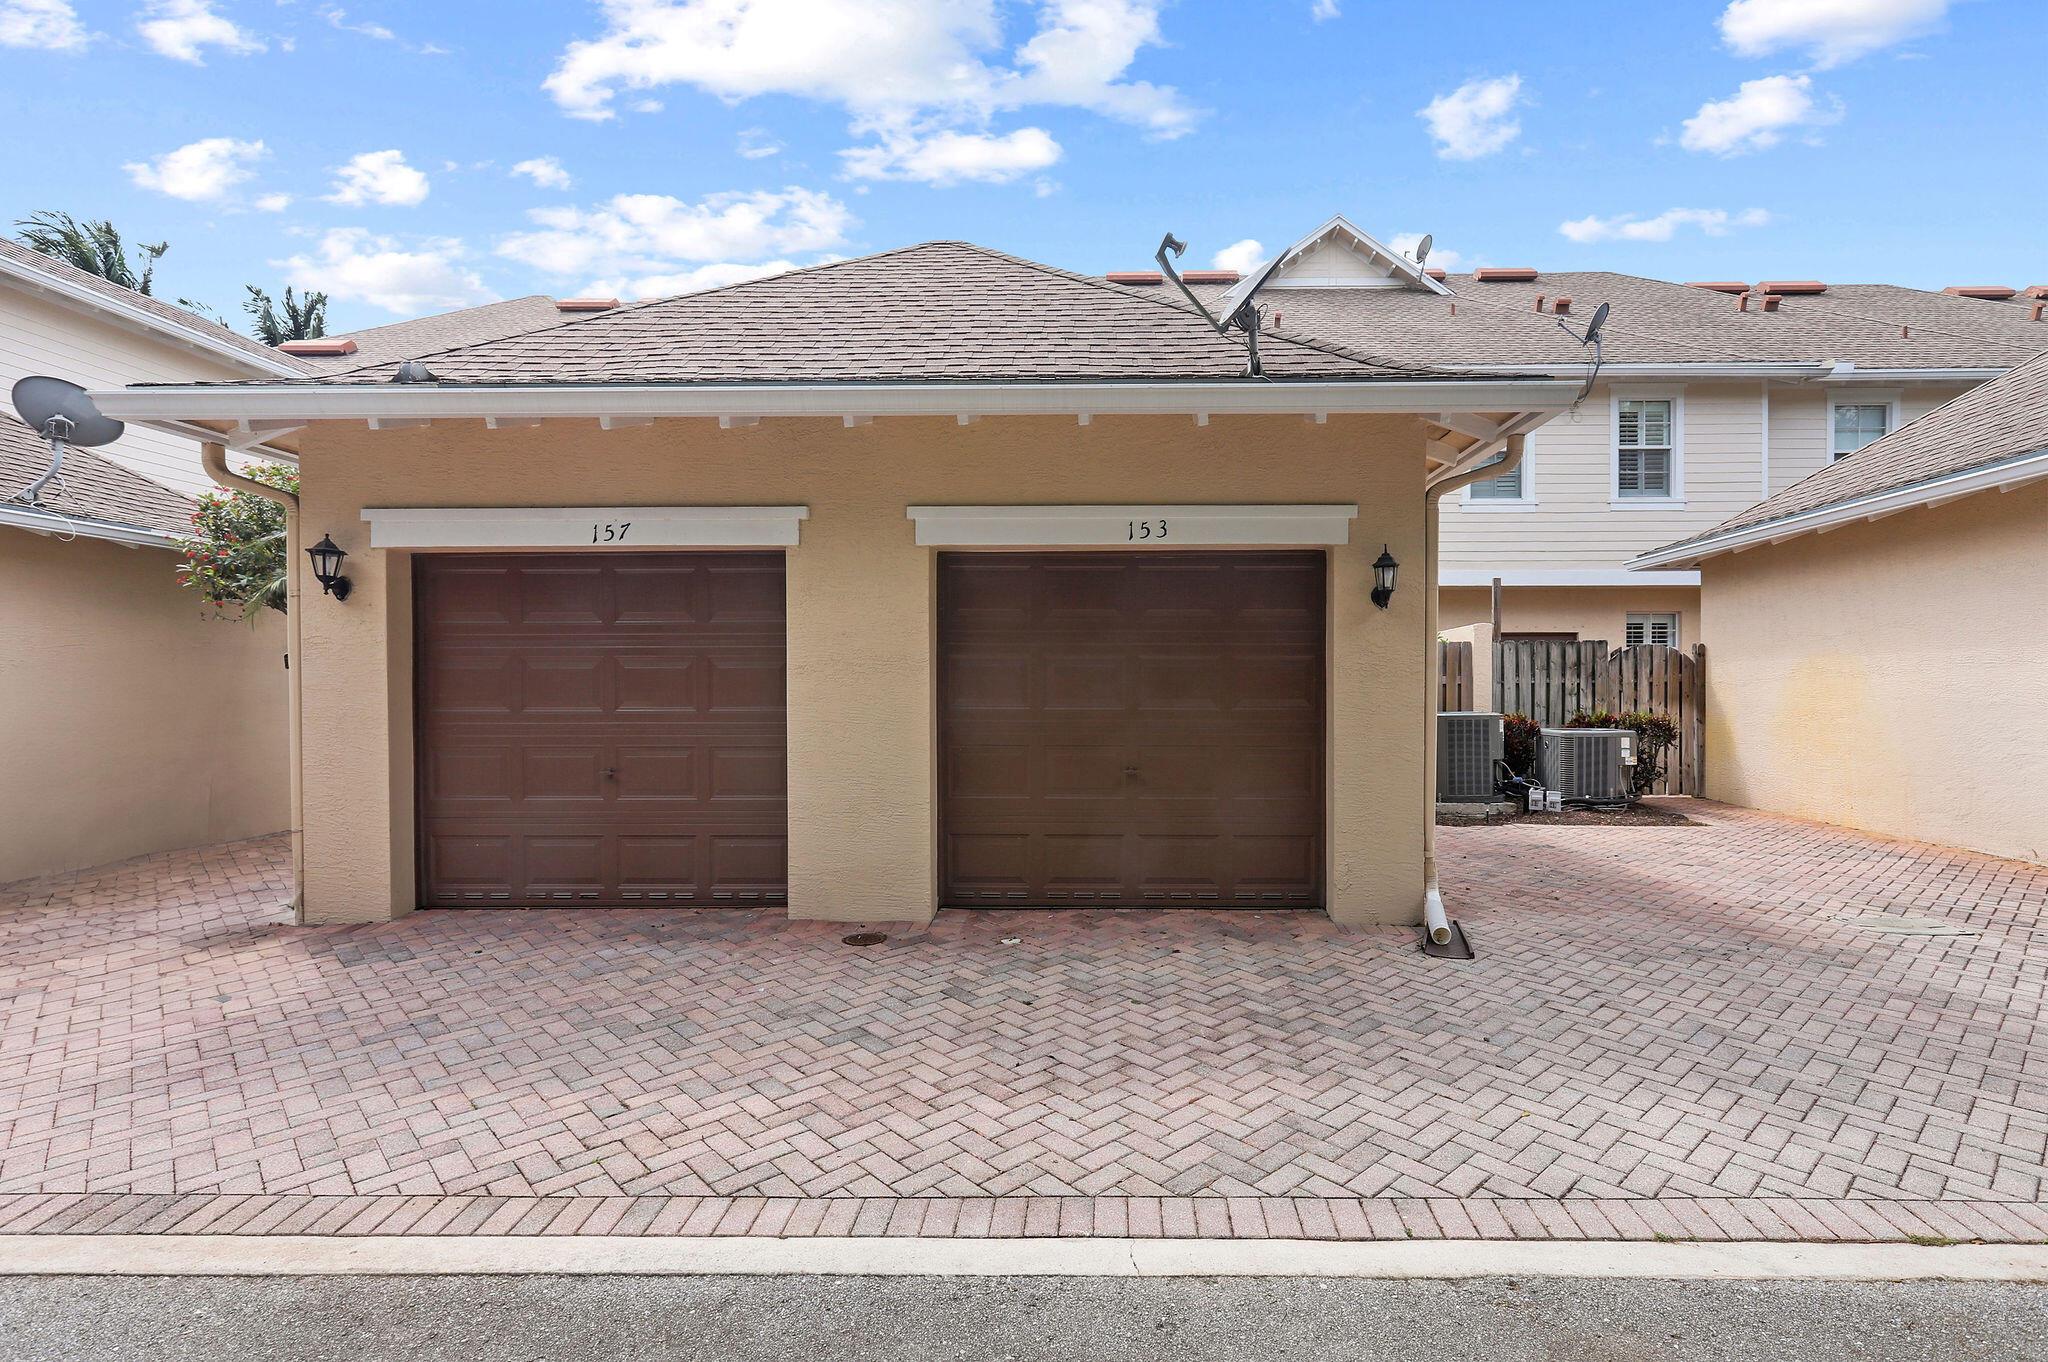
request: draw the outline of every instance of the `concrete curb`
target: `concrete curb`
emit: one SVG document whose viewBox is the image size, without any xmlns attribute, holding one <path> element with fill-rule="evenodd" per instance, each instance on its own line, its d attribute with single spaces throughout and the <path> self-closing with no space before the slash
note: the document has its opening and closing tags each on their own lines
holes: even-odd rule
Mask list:
<svg viewBox="0 0 2048 1362">
<path fill-rule="evenodd" d="M 0 1235 L 0 1276 L 90 1275 L 245 1276 L 370 1275 L 840 1275 L 863 1276 L 1328 1277 L 1447 1280 L 1498 1276 L 1712 1280 L 1952 1281 L 2048 1283 L 2048 1247 L 2027 1245 L 1703 1243 L 1200 1241 L 1112 1239 L 944 1240 L 865 1238 L 764 1239 L 718 1238 L 345 1237 L 269 1236 Z"/>
</svg>

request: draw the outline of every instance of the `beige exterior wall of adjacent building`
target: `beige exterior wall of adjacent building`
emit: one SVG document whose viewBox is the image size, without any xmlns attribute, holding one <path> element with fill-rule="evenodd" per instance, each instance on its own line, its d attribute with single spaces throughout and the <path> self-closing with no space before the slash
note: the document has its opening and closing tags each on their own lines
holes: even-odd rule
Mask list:
<svg viewBox="0 0 2048 1362">
<path fill-rule="evenodd" d="M 2048 594 L 2048 485 L 2038 483 L 2004 494 L 1985 492 L 1948 504 L 1708 560 L 1704 566 L 1703 624 L 1708 652 L 1707 794 L 1728 802 L 2035 861 L 2048 861 L 2048 747 L 2040 733 L 2040 716 L 2048 713 L 2048 637 L 2039 624 Z"/>
<path fill-rule="evenodd" d="M 1585 641 L 1602 640 L 1617 648 L 1624 646 L 1627 617 L 1633 613 L 1667 613 L 1679 615 L 1680 647 L 1689 648 L 1700 640 L 1699 590 L 1687 587 L 1577 587 L 1571 588 L 1503 587 L 1502 633 L 1570 633 Z M 1448 587 L 1440 592 L 1440 620 L 1445 629 L 1491 621 L 1491 591 L 1486 588 Z"/>
<path fill-rule="evenodd" d="M 376 433 L 357 425 L 314 425 L 302 436 L 304 534 L 330 533 L 347 551 L 356 593 L 344 604 L 307 591 L 303 630 L 306 910 L 309 922 L 378 921 L 415 907 L 410 555 L 369 548 L 364 507 L 498 505 L 808 505 L 811 514 L 788 558 L 790 912 L 793 916 L 855 921 L 926 920 L 937 897 L 935 550 L 916 545 L 906 506 L 957 504 L 1357 503 L 1350 543 L 1330 550 L 1326 906 L 1348 922 L 1415 922 L 1422 888 L 1424 685 L 1422 546 L 1424 430 L 1412 417 L 1332 417 L 1320 427 L 1289 417 L 1220 417 L 1204 428 L 1184 418 L 990 418 L 962 428 L 950 418 L 886 418 L 849 430 L 836 419 L 767 419 L 754 429 L 721 431 L 709 420 L 674 420 L 604 433 L 587 421 L 491 432 L 475 421 Z M 1371 563 L 1384 542 L 1410 570 L 1388 611 L 1370 605 Z"/>
<path fill-rule="evenodd" d="M 254 624 L 203 618 L 199 598 L 176 584 L 172 553 L 81 538 L 67 542 L 21 530 L 0 528 L 0 702 L 9 723 L 0 794 L 0 883 L 144 854 L 275 832 L 289 825 L 282 617 L 272 611 Z"/>
</svg>

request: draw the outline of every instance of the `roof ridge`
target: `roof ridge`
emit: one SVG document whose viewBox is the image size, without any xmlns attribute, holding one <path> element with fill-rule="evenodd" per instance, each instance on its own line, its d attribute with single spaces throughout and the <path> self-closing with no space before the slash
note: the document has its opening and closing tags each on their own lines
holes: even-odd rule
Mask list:
<svg viewBox="0 0 2048 1362">
<path fill-rule="evenodd" d="M 1679 340 L 1646 329 L 1638 328 L 1625 324 L 1619 327 L 1613 326 L 1610 313 L 1609 329 L 1626 336 L 1634 336 L 1702 354 L 1717 355 L 1741 362 L 1766 363 L 1772 362 L 1747 352 Z M 1484 300 L 1462 293 L 1453 293 L 1455 298 L 1472 302 L 1476 305 L 1518 315 L 1544 316 L 1550 314 L 1532 313 L 1524 314 L 1523 309 L 1499 302 Z M 1676 288 L 1689 287 L 1642 276 L 1619 275 L 1619 277 L 1639 279 L 1645 282 L 1663 284 Z M 1587 271 L 1583 273 L 1618 274 L 1612 271 Z"/>
<path fill-rule="evenodd" d="M 1209 321 L 1205 314 L 1188 305 L 1184 300 L 1160 294 L 1142 293 L 1099 277 L 1085 275 L 969 242 L 947 243 L 959 245 L 987 256 L 1034 269 L 1053 276 L 1084 284 L 1129 300 L 1165 307 L 1192 318 Z M 1287 343 L 1371 366 L 1418 373 L 1432 372 L 1428 366 L 1376 356 L 1319 338 L 1283 332 L 1273 333 Z"/>
</svg>

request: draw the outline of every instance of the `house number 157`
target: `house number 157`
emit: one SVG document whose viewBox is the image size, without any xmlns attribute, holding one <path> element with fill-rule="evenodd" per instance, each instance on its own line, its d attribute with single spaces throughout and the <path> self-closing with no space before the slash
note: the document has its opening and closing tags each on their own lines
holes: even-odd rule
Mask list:
<svg viewBox="0 0 2048 1362">
<path fill-rule="evenodd" d="M 1168 534 L 1168 524 L 1163 518 L 1159 520 L 1141 520 L 1128 522 L 1127 537 L 1130 540 L 1165 539 Z"/>
<path fill-rule="evenodd" d="M 593 523 L 592 544 L 625 541 L 632 522 Z"/>
</svg>

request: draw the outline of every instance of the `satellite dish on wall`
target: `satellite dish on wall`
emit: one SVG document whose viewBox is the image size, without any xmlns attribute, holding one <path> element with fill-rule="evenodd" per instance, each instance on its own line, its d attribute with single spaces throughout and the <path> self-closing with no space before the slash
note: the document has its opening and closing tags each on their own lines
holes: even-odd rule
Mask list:
<svg viewBox="0 0 2048 1362">
<path fill-rule="evenodd" d="M 82 386 L 50 376 L 31 375 L 13 384 L 11 402 L 23 422 L 49 441 L 87 449 L 104 445 L 121 437 L 125 424 L 101 414 Z"/>
</svg>

